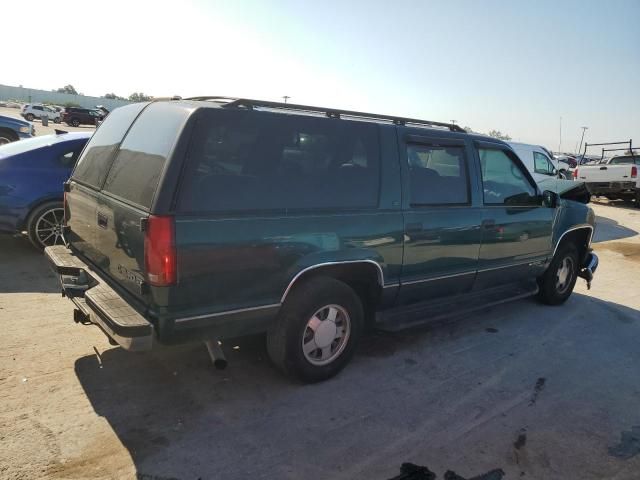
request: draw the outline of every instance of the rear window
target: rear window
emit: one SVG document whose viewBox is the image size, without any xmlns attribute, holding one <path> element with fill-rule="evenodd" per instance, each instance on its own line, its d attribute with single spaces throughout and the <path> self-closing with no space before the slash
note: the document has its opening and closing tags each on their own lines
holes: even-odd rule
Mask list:
<svg viewBox="0 0 640 480">
<path fill-rule="evenodd" d="M 618 157 L 614 158 L 609 162 L 612 164 L 640 164 L 640 157 L 635 157 L 630 156 L 626 157 Z"/>
<path fill-rule="evenodd" d="M 107 174 L 112 157 L 117 148 L 131 124 L 146 104 L 138 103 L 118 108 L 111 113 L 95 132 L 84 151 L 72 175 L 73 179 L 100 189 Z"/>
<path fill-rule="evenodd" d="M 197 125 L 182 186 L 179 207 L 182 212 L 251 211 L 375 207 L 378 202 L 379 180 L 379 150 L 378 127 L 370 123 L 259 112 L 240 112 L 209 110 L 202 113 Z"/>
<path fill-rule="evenodd" d="M 188 110 L 177 108 L 172 103 L 153 103 L 143 112 L 133 125 L 122 143 L 102 189 L 129 202 L 146 208 L 150 207 L 161 175 L 168 157 L 189 114 Z"/>
</svg>

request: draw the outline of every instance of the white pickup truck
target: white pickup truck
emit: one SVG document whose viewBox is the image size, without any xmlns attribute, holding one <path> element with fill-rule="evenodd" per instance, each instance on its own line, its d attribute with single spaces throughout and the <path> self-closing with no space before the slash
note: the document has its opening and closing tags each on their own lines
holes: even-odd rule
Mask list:
<svg viewBox="0 0 640 480">
<path fill-rule="evenodd" d="M 611 200 L 616 199 L 635 200 L 638 207 L 640 207 L 640 183 L 638 175 L 638 171 L 640 167 L 640 155 L 625 155 L 611 158 L 607 163 L 601 163 L 590 165 L 580 165 L 573 172 L 574 179 L 585 183 L 591 194 L 597 196 L 603 196 Z"/>
</svg>

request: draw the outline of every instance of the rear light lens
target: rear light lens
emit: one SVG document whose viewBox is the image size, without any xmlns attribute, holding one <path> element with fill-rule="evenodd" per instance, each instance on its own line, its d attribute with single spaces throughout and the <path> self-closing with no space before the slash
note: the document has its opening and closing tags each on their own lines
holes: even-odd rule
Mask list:
<svg viewBox="0 0 640 480">
<path fill-rule="evenodd" d="M 576 179 L 578 178 L 578 169 L 576 168 L 573 172 L 573 178 Z"/>
<path fill-rule="evenodd" d="M 157 286 L 168 286 L 176 283 L 177 275 L 177 263 L 175 241 L 175 233 L 174 218 L 171 216 L 158 216 L 150 215 L 147 220 L 147 224 L 145 230 L 145 264 L 148 282 L 152 285 Z"/>
<path fill-rule="evenodd" d="M 631 178 L 637 178 L 637 172 L 638 174 L 637 168 L 634 164 L 631 169 Z"/>
</svg>

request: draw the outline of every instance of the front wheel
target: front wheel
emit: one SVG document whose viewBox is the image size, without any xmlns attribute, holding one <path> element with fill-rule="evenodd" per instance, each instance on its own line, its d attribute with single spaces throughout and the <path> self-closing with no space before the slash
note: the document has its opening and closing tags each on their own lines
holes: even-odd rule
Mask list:
<svg viewBox="0 0 640 480">
<path fill-rule="evenodd" d="M 290 293 L 275 323 L 270 329 L 267 336 L 267 347 L 270 357 L 275 365 L 289 376 L 304 382 L 315 382 L 327 379 L 337 374 L 349 361 L 353 355 L 363 329 L 364 317 L 362 304 L 357 294 L 345 283 L 329 277 L 316 277 L 304 282 Z"/>
<path fill-rule="evenodd" d="M 28 113 L 25 118 L 29 121 L 33 121 L 35 117 L 32 113 Z"/>
<path fill-rule="evenodd" d="M 71 125 L 74 127 L 78 127 L 80 124 L 79 120 L 77 119 L 72 119 L 71 121 Z"/>
<path fill-rule="evenodd" d="M 551 305 L 559 305 L 565 302 L 571 294 L 575 285 L 579 268 L 579 263 L 578 252 L 574 244 L 569 243 L 565 243 L 560 245 L 555 255 L 548 268 L 539 280 L 539 292 L 538 297 L 544 303 Z"/>
</svg>

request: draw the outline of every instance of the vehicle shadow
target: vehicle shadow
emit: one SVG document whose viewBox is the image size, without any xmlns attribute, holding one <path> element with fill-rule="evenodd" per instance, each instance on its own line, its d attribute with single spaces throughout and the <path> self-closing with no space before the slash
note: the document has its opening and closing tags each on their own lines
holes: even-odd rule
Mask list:
<svg viewBox="0 0 640 480">
<path fill-rule="evenodd" d="M 43 293 L 60 293 L 60 288 L 57 278 L 48 266 L 43 254 L 32 245 L 27 238 L 20 235 L 2 235 L 0 237 L 0 264 L 2 268 L 2 275 L 0 275 L 0 293 L 38 292 Z"/>
<path fill-rule="evenodd" d="M 630 308 L 576 293 L 567 304 L 558 308 L 545 307 L 530 299 L 494 307 L 472 315 L 401 333 L 374 332 L 365 338 L 352 364 L 334 379 L 315 385 L 299 385 L 284 378 L 269 364 L 262 336 L 247 337 L 224 346 L 230 367 L 222 372 L 214 369 L 202 344 L 167 348 L 143 354 L 133 354 L 118 348 L 77 359 L 75 366 L 76 375 L 95 412 L 106 420 L 129 453 L 139 478 L 355 478 L 342 471 L 342 465 L 360 466 L 358 478 L 390 478 L 404 459 L 375 456 L 390 442 L 401 441 L 425 418 L 443 416 L 439 409 L 467 389 L 486 383 L 499 391 L 522 389 L 522 384 L 535 383 L 539 370 L 556 369 L 556 357 L 566 355 L 568 342 L 580 342 L 569 335 L 577 328 L 563 324 L 570 317 L 593 326 L 594 321 L 628 324 L 640 321 L 640 313 Z M 586 369 L 609 353 L 589 352 Z M 515 363 L 514 352 L 527 348 L 527 358 Z M 488 403 L 473 408 L 493 409 L 491 395 L 482 394 Z M 433 440 L 426 434 L 420 441 L 425 450 Z M 607 373 L 594 369 L 589 375 L 606 377 Z M 533 343 L 546 345 L 543 350 L 534 350 Z M 610 390 L 617 398 L 625 393 Z M 496 385 L 496 369 L 502 372 Z M 612 342 L 597 337 L 596 342 Z M 509 376 L 503 372 L 515 369 Z M 573 397 L 558 400 L 570 402 Z M 506 446 L 514 440 L 507 437 Z M 349 450 L 347 465 L 344 455 Z"/>
<path fill-rule="evenodd" d="M 615 220 L 601 216 L 596 216 L 596 226 L 593 241 L 595 243 L 613 240 L 617 240 L 632 237 L 639 234 L 637 231 L 621 225 Z"/>
</svg>

